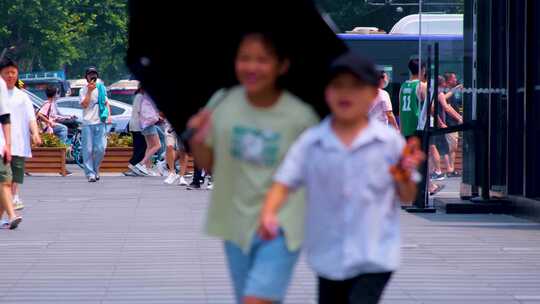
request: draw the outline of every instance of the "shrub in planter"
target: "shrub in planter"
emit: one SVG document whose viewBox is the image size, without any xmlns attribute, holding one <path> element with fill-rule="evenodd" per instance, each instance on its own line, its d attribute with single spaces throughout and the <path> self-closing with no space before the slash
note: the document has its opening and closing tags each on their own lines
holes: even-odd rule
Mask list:
<svg viewBox="0 0 540 304">
<path fill-rule="evenodd" d="M 101 172 L 125 172 L 128 168 L 128 162 L 131 157 L 132 153 L 133 140 L 131 135 L 121 135 L 113 133 L 108 136 L 107 141 L 107 147 L 106 151 L 105 156 L 101 165 Z"/>
<path fill-rule="evenodd" d="M 42 144 L 37 147 L 56 148 L 65 148 L 68 146 L 62 142 L 58 137 L 53 134 L 45 133 L 41 134 Z"/>
<path fill-rule="evenodd" d="M 131 135 L 121 135 L 114 133 L 113 133 L 108 136 L 107 141 L 107 147 L 116 148 L 123 148 L 132 147 L 133 145 L 133 139 Z"/>
</svg>

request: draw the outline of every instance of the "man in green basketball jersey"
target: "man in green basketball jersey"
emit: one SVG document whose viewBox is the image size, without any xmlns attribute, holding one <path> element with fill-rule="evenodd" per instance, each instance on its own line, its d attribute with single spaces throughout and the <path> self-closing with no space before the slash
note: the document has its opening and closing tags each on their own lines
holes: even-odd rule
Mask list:
<svg viewBox="0 0 540 304">
<path fill-rule="evenodd" d="M 426 99 L 427 91 L 427 85 L 425 79 L 425 71 L 426 67 L 424 63 L 420 63 L 419 58 L 409 60 L 408 66 L 410 73 L 410 79 L 403 83 L 400 90 L 399 101 L 399 111 L 400 127 L 402 135 L 406 138 L 413 136 L 417 136 L 421 140 L 422 138 L 423 126 L 419 126 L 419 120 L 426 122 L 428 121 L 427 115 L 427 111 L 422 111 L 424 100 Z M 430 179 L 428 186 L 430 195 L 434 195 L 443 189 L 444 185 L 434 184 Z M 420 115 L 424 115 L 425 117 L 420 117 Z"/>
<path fill-rule="evenodd" d="M 416 134 L 420 113 L 421 115 L 422 105 L 426 95 L 427 89 L 426 83 L 421 81 L 420 76 L 425 74 L 425 64 L 422 64 L 420 69 L 420 63 L 418 59 L 411 59 L 408 64 L 408 66 L 410 73 L 410 79 L 403 83 L 400 90 L 399 100 L 400 126 L 402 134 L 407 138 Z"/>
</svg>

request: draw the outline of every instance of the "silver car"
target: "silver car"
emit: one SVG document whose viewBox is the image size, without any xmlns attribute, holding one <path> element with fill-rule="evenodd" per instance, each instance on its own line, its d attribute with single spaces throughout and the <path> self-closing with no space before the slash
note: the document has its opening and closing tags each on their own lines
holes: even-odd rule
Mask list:
<svg viewBox="0 0 540 304">
<path fill-rule="evenodd" d="M 110 106 L 111 110 L 112 120 L 112 126 L 109 131 L 112 132 L 122 133 L 127 132 L 127 128 L 131 117 L 132 110 L 132 106 L 128 104 L 115 100 L 109 99 Z M 74 116 L 80 119 L 83 115 L 82 114 L 83 110 L 78 97 L 65 97 L 57 99 L 58 110 L 61 115 Z"/>
<path fill-rule="evenodd" d="M 32 103 L 35 110 L 37 110 L 41 108 L 45 102 L 45 101 L 38 96 L 31 92 L 25 89 L 22 89 L 22 91 L 26 93 L 30 99 Z"/>
</svg>

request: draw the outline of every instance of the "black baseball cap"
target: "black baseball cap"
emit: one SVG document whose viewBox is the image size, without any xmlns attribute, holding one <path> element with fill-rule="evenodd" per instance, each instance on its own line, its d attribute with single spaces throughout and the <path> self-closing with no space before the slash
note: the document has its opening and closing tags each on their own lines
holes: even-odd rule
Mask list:
<svg viewBox="0 0 540 304">
<path fill-rule="evenodd" d="M 96 67 L 92 66 L 90 67 L 88 67 L 85 72 L 85 76 L 86 76 L 91 73 L 95 73 L 95 74 L 99 75 L 99 74 Z"/>
<path fill-rule="evenodd" d="M 331 63 L 328 83 L 338 75 L 344 73 L 351 73 L 361 81 L 370 86 L 378 87 L 380 82 L 380 77 L 381 73 L 377 69 L 375 64 L 370 60 L 366 58 L 351 52 L 348 52 L 335 59 L 332 65 Z"/>
</svg>

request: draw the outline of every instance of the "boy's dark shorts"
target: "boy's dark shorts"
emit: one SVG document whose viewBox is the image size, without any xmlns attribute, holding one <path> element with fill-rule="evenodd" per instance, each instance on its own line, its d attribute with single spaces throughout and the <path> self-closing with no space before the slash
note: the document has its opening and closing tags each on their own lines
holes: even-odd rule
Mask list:
<svg viewBox="0 0 540 304">
<path fill-rule="evenodd" d="M 444 134 L 442 135 L 436 135 L 431 138 L 431 144 L 435 146 L 441 156 L 447 155 L 449 152 L 449 147 L 448 143 Z"/>
<path fill-rule="evenodd" d="M 17 156 L 13 156 L 12 159 L 11 163 L 12 181 L 15 183 L 19 184 L 23 184 L 24 180 L 25 172 L 25 158 L 23 157 Z"/>
<path fill-rule="evenodd" d="M 12 181 L 12 172 L 11 167 L 9 164 L 5 164 L 1 155 L 0 158 L 0 183 L 4 184 L 7 183 L 11 183 Z"/>
<path fill-rule="evenodd" d="M 447 155 L 449 152 L 449 147 L 448 142 L 445 135 L 436 135 L 430 137 L 430 144 L 435 146 L 439 152 L 441 156 Z M 405 137 L 407 140 L 412 137 L 417 137 L 420 141 L 420 142 L 422 146 L 424 131 L 416 131 L 414 135 Z"/>
</svg>

